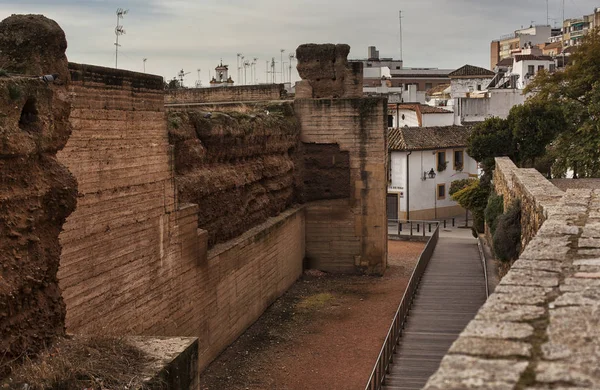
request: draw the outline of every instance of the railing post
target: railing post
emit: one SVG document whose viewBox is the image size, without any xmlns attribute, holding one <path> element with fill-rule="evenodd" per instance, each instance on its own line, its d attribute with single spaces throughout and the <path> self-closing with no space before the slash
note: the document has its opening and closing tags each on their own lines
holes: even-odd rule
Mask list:
<svg viewBox="0 0 600 390">
<path fill-rule="evenodd" d="M 411 220 L 410 225 L 410 236 L 413 236 L 413 224 Z"/>
<path fill-rule="evenodd" d="M 425 222 L 423 222 L 423 237 L 427 236 L 426 235 Z"/>
<path fill-rule="evenodd" d="M 417 222 L 417 226 L 416 224 L 417 228 L 417 233 L 421 232 L 420 231 L 420 223 Z"/>
<path fill-rule="evenodd" d="M 446 228 L 446 219 L 443 220 L 444 228 Z"/>
<path fill-rule="evenodd" d="M 431 223 L 429 223 L 429 233 L 431 233 Z"/>
<path fill-rule="evenodd" d="M 399 228 L 398 226 L 398 234 L 399 236 L 401 231 L 402 233 L 403 225 L 400 221 L 398 224 Z"/>
<path fill-rule="evenodd" d="M 455 219 L 453 216 L 452 221 L 452 225 L 454 228 L 455 224 Z"/>
</svg>

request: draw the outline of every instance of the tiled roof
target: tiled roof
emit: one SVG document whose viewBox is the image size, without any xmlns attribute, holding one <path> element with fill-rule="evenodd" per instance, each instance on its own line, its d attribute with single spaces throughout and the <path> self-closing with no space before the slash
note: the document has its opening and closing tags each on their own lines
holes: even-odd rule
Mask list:
<svg viewBox="0 0 600 390">
<path fill-rule="evenodd" d="M 424 114 L 443 113 L 444 114 L 451 113 L 453 112 L 448 110 L 438 107 L 431 106 L 423 104 L 419 106 L 422 114 Z"/>
<path fill-rule="evenodd" d="M 530 55 L 515 55 L 515 58 L 516 62 L 525 61 L 523 60 L 544 61 L 553 61 L 552 57 L 548 56 L 539 56 L 528 54 Z"/>
<path fill-rule="evenodd" d="M 498 62 L 497 66 L 505 67 L 512 66 L 514 61 L 512 57 L 502 59 L 500 62 Z"/>
<path fill-rule="evenodd" d="M 491 77 L 495 76 L 495 72 L 483 68 L 470 65 L 466 65 L 449 74 L 449 77 L 465 77 L 469 76 L 474 77 Z"/>
<path fill-rule="evenodd" d="M 562 48 L 562 42 L 558 41 L 559 42 L 550 43 L 543 47 L 543 50 L 547 50 L 554 49 Z"/>
<path fill-rule="evenodd" d="M 431 150 L 459 147 L 465 147 L 472 128 L 467 126 L 449 126 L 447 127 L 435 127 L 393 128 L 388 130 L 388 149 L 391 151 Z"/>
<path fill-rule="evenodd" d="M 431 96 L 434 94 L 439 93 L 443 93 L 446 89 L 450 87 L 450 84 L 440 84 L 426 91 L 426 95 Z"/>
</svg>

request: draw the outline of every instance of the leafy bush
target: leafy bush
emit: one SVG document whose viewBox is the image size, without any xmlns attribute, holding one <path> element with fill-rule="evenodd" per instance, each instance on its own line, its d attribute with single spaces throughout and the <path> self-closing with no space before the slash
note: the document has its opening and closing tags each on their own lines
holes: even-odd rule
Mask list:
<svg viewBox="0 0 600 390">
<path fill-rule="evenodd" d="M 507 262 L 517 259 L 520 252 L 521 232 L 521 208 L 520 201 L 516 200 L 509 207 L 506 212 L 497 218 L 497 224 L 495 232 L 493 236 L 493 246 L 494 252 L 497 258 L 502 261 Z"/>
<path fill-rule="evenodd" d="M 474 224 L 476 229 L 481 232 L 484 227 L 484 212 L 487 205 L 487 200 L 489 196 L 490 190 L 489 186 L 482 185 L 479 180 L 472 180 L 470 184 L 460 190 L 452 195 L 451 198 L 464 208 L 469 210 L 473 214 Z"/>
<path fill-rule="evenodd" d="M 477 180 L 472 178 L 468 178 L 466 179 L 461 179 L 453 181 L 451 183 L 449 191 L 449 195 L 452 196 L 457 192 L 468 186 L 474 181 Z"/>
<path fill-rule="evenodd" d="M 488 200 L 487 206 L 485 210 L 485 220 L 490 230 L 492 235 L 495 233 L 499 216 L 504 213 L 503 200 L 503 196 L 492 192 Z"/>
<path fill-rule="evenodd" d="M 22 93 L 20 88 L 19 87 L 19 86 L 13 84 L 9 84 L 11 85 L 8 85 L 8 90 L 10 99 L 14 101 L 19 99 L 21 97 Z"/>
</svg>

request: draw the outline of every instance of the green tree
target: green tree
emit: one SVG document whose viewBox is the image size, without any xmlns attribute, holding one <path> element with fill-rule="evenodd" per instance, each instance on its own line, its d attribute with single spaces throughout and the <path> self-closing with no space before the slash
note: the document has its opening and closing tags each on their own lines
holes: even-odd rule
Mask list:
<svg viewBox="0 0 600 390">
<path fill-rule="evenodd" d="M 556 106 L 540 100 L 531 100 L 525 104 L 514 106 L 510 111 L 507 121 L 513 137 L 513 143 L 516 149 L 514 155 L 516 162 L 519 166 L 529 163 L 534 167 L 536 159 L 545 155 L 548 146 L 566 126 L 566 124 L 562 110 Z"/>
<path fill-rule="evenodd" d="M 567 170 L 572 169 L 576 177 L 600 177 L 600 28 L 585 36 L 581 44 L 570 57 L 570 64 L 565 70 L 551 74 L 541 71 L 525 90 L 526 94 L 533 91 L 534 95 L 529 101 L 534 102 L 541 102 L 555 106 L 562 110 L 565 121 L 565 128 L 558 135 L 552 144 L 556 157 L 552 170 L 562 176 Z"/>
<path fill-rule="evenodd" d="M 473 215 L 474 225 L 478 232 L 482 232 L 484 228 L 484 213 L 490 192 L 490 187 L 481 183 L 480 180 L 475 179 L 468 185 L 451 196 L 451 198 L 464 208 L 472 212 Z"/>
<path fill-rule="evenodd" d="M 506 156 L 514 159 L 515 149 L 513 136 L 508 121 L 497 117 L 493 117 L 485 120 L 475 126 L 467 141 L 467 153 L 477 161 L 481 162 L 487 167 L 493 170 L 494 162 L 493 157 Z"/>
</svg>

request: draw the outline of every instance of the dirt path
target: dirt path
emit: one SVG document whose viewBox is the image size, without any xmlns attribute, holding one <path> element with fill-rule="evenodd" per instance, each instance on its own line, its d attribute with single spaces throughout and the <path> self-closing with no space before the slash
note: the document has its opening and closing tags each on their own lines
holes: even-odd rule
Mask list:
<svg viewBox="0 0 600 390">
<path fill-rule="evenodd" d="M 208 367 L 201 377 L 202 390 L 241 389 L 257 390 L 262 389 L 293 390 L 307 389 L 340 390 L 363 389 L 369 376 L 416 261 L 424 246 L 422 243 L 389 241 L 389 268 L 384 277 L 352 276 L 329 275 L 309 272 L 280 299 L 245 333 Z"/>
</svg>

